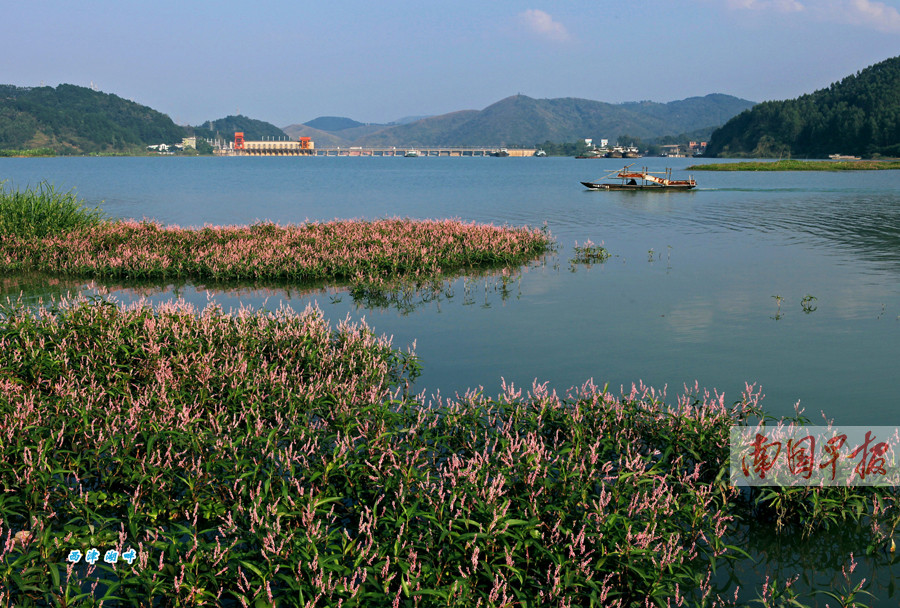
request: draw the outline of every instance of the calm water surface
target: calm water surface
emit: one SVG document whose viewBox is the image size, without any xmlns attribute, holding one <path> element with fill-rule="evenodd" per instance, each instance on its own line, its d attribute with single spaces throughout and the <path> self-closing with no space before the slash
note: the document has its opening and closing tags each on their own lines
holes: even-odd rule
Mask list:
<svg viewBox="0 0 900 608">
<path fill-rule="evenodd" d="M 203 308 L 210 299 L 227 309 L 246 305 L 276 308 L 283 303 L 299 310 L 314 301 L 334 323 L 348 315 L 366 320 L 376 332 L 394 336 L 394 346 L 415 345 L 425 367 L 418 389 L 447 396 L 481 386 L 487 395 L 500 392 L 501 377 L 527 389 L 536 380 L 562 391 L 590 380 L 615 390 L 639 381 L 667 389 L 672 398 L 687 384 L 725 393 L 727 402 L 738 400 L 746 383 L 757 383 L 766 395 L 763 403 L 773 414 L 791 414 L 798 403 L 816 423 L 823 413 L 841 425 L 900 425 L 897 383 L 900 371 L 900 172 L 696 173 L 700 188 L 689 193 L 586 192 L 578 181 L 596 179 L 621 166 L 620 161 L 518 158 L 56 158 L 52 159 L 0 159 L 0 178 L 20 187 L 46 180 L 104 208 L 111 215 L 189 226 L 386 217 L 445 218 L 549 228 L 560 249 L 504 279 L 501 274 L 453 280 L 438 299 L 413 301 L 405 308 L 367 308 L 339 288 L 312 290 L 255 287 L 219 288 L 185 285 L 158 288 L 112 284 L 101 287 L 128 301 L 144 296 L 160 302 L 179 295 Z M 743 588 L 758 590 L 773 566 L 782 578 L 802 572 L 803 581 L 825 589 L 837 582 L 850 550 L 861 557 L 866 540 L 858 535 L 841 541 L 827 534 L 798 548 L 777 549 L 786 539 L 749 532 L 747 546 L 760 560 L 741 564 L 738 575 Z M 33 300 L 74 292 L 95 293 L 99 287 L 71 281 L 29 281 L 3 276 L 0 296 L 21 294 Z M 863 565 L 878 594 L 893 597 L 898 567 L 887 567 L 883 556 Z M 571 266 L 572 245 L 588 240 L 604 244 L 614 256 L 603 264 Z M 673 166 L 679 178 L 694 160 L 645 158 L 637 162 L 656 171 Z M 810 313 L 800 303 L 812 295 Z"/>
<path fill-rule="evenodd" d="M 697 191 L 664 193 L 585 191 L 579 183 L 621 166 L 621 161 L 519 158 L 55 158 L 51 159 L 0 159 L 0 178 L 19 188 L 45 179 L 118 217 L 146 218 L 184 226 L 407 216 L 548 227 L 560 251 L 514 274 L 505 284 L 499 275 L 453 281 L 441 298 L 404 310 L 359 306 L 342 290 L 222 289 L 182 286 L 174 292 L 204 307 L 210 297 L 227 309 L 245 304 L 275 308 L 283 302 L 299 310 L 314 301 L 334 323 L 345 316 L 364 317 L 376 332 L 394 336 L 395 347 L 414 343 L 425 367 L 418 389 L 448 395 L 481 386 L 487 394 L 498 393 L 502 378 L 528 388 L 536 379 L 562 391 L 590 380 L 617 390 L 639 381 L 679 394 L 687 384 L 724 392 L 728 402 L 738 399 L 746 382 L 761 385 L 769 411 L 790 414 L 798 402 L 809 416 L 821 421 L 821 411 L 841 424 L 900 425 L 897 383 L 900 367 L 900 175 L 897 171 L 869 172 L 697 173 Z M 605 245 L 614 257 L 602 264 L 572 267 L 572 245 L 588 240 Z M 49 297 L 62 287 L 6 280 L 5 293 Z M 151 294 L 154 301 L 172 298 L 173 290 L 134 289 L 116 284 L 108 286 L 122 299 Z M 670 165 L 679 173 L 695 160 L 645 158 L 637 162 L 659 171 Z M 809 295 L 816 310 L 806 313 L 800 302 Z M 63 282 L 62 286 L 90 292 L 90 287 Z"/>
</svg>

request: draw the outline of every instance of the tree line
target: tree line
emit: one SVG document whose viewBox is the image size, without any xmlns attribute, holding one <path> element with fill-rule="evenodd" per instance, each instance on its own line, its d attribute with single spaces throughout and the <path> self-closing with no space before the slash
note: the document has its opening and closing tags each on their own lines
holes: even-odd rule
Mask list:
<svg viewBox="0 0 900 608">
<path fill-rule="evenodd" d="M 128 152 L 150 143 L 180 142 L 185 133 L 183 128 L 177 125 L 167 116 L 146 106 L 116 96 L 69 84 L 61 84 L 55 88 L 51 87 L 22 88 L 8 85 L 0 86 L 0 149 L 28 149 L 38 147 L 49 147 L 58 152 Z"/>
<path fill-rule="evenodd" d="M 707 149 L 707 156 L 823 158 L 831 154 L 847 154 L 867 157 L 900 156 L 900 56 L 871 66 L 824 89 L 791 100 L 763 102 L 733 118 L 713 133 Z"/>
</svg>

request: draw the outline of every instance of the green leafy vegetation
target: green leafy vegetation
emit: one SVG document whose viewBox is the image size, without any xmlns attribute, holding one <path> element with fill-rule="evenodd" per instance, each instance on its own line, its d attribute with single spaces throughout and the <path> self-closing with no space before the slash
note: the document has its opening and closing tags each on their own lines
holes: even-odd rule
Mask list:
<svg viewBox="0 0 900 608">
<path fill-rule="evenodd" d="M 588 240 L 581 245 L 576 242 L 573 248 L 574 257 L 569 261 L 574 264 L 577 263 L 583 264 L 600 263 L 604 262 L 612 256 L 609 252 L 603 245 L 595 245 L 592 241 Z"/>
<path fill-rule="evenodd" d="M 344 321 L 333 330 L 317 309 L 225 313 L 213 306 L 199 312 L 186 304 L 124 306 L 94 298 L 32 311 L 15 304 L 0 310 L 0 487 L 17 488 L 0 499 L 1 605 L 158 605 L 239 605 L 378 606 L 571 605 L 663 606 L 681 595 L 692 605 L 711 606 L 718 599 L 709 577 L 746 553 L 733 539 L 744 521 L 769 521 L 781 533 L 806 535 L 855 522 L 870 522 L 872 549 L 886 546 L 898 518 L 896 495 L 890 488 L 764 488 L 745 495 L 729 484 L 727 472 L 730 427 L 764 416 L 753 386 L 732 406 L 696 389 L 669 406 L 659 393 L 641 385 L 617 397 L 589 382 L 562 398 L 536 382 L 528 393 L 507 384 L 495 399 L 473 390 L 455 399 L 424 403 L 408 390 L 422 369 L 414 352 L 397 350 L 363 324 Z M 848 593 L 861 596 L 862 585 L 847 578 Z M 134 559 L 105 562 L 108 550 Z M 96 564 L 84 562 L 91 548 L 100 551 Z"/>
<path fill-rule="evenodd" d="M 45 157 L 56 156 L 56 152 L 49 148 L 35 148 L 37 149 L 21 150 L 0 150 L 0 157 Z"/>
<path fill-rule="evenodd" d="M 21 190 L 8 188 L 5 183 L 0 182 L 0 236 L 4 236 L 4 242 L 8 243 L 18 239 L 29 240 L 59 235 L 78 229 L 95 226 L 106 217 L 99 208 L 88 208 L 82 200 L 78 199 L 74 191 L 60 192 L 47 182 L 43 182 L 34 187 Z"/>
<path fill-rule="evenodd" d="M 801 157 L 824 158 L 831 154 L 843 154 L 871 157 L 878 155 L 900 157 L 900 56 L 869 67 L 826 88 L 792 100 L 764 102 L 734 117 L 713 133 L 707 149 L 707 156 L 764 157 Z"/>
<path fill-rule="evenodd" d="M 55 88 L 49 87 L 23 88 L 0 84 L 0 149 L 14 150 L 51 149 L 58 153 L 93 153 L 98 152 L 143 153 L 145 144 L 179 143 L 185 132 L 168 117 L 150 108 L 116 96 L 69 84 L 61 84 Z"/>
</svg>

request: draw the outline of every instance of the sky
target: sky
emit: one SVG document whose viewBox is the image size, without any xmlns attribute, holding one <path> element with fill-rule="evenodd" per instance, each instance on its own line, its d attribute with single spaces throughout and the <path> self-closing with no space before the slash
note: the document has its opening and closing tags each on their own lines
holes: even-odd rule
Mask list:
<svg viewBox="0 0 900 608">
<path fill-rule="evenodd" d="M 793 98 L 827 86 L 874 63 L 900 55 L 900 0 L 496 0 L 413 1 L 409 0 L 152 0 L 3 0 L 4 32 L 0 40 L 0 83 L 28 87 L 66 83 L 87 86 L 144 104 L 169 115 L 176 123 L 192 125 L 238 113 L 283 127 L 323 116 L 345 116 L 361 122 L 384 123 L 405 118 L 484 108 L 515 93 L 537 98 L 577 97 L 613 103 L 647 100 L 665 102 L 720 92 L 756 102 Z"/>
</svg>

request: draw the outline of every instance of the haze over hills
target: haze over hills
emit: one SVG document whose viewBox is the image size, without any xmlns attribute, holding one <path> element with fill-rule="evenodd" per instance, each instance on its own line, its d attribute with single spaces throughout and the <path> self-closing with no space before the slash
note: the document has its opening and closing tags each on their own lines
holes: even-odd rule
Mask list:
<svg viewBox="0 0 900 608">
<path fill-rule="evenodd" d="M 630 143 L 628 137 L 645 141 L 675 136 L 703 139 L 710 133 L 707 155 L 738 156 L 824 156 L 831 153 L 900 156 L 900 56 L 869 67 L 828 87 L 796 99 L 757 104 L 728 95 L 714 94 L 665 103 L 646 101 L 615 104 L 576 98 L 535 99 L 522 95 L 509 96 L 481 110 L 465 110 L 421 118 L 413 117 L 388 124 L 366 124 L 348 118 L 327 116 L 281 129 L 265 121 L 231 115 L 196 127 L 175 125 L 167 115 L 141 104 L 84 87 L 62 84 L 55 88 L 0 85 L 0 150 L 52 149 L 58 153 L 137 153 L 150 144 L 179 143 L 182 137 L 194 135 L 232 140 L 235 131 L 244 131 L 246 140 L 310 136 L 317 148 L 341 146 L 414 147 L 440 146 L 529 147 L 547 142 L 564 143 L 590 138 Z"/>
<path fill-rule="evenodd" d="M 482 110 L 464 110 L 413 121 L 407 124 L 350 126 L 362 124 L 345 118 L 323 117 L 303 124 L 285 127 L 284 131 L 293 137 L 310 136 L 320 146 L 509 146 L 516 145 L 531 146 L 543 141 L 569 142 L 588 137 L 614 140 L 623 135 L 644 139 L 648 139 L 691 132 L 708 132 L 742 111 L 753 106 L 753 102 L 722 94 L 712 94 L 663 104 L 649 101 L 614 104 L 575 98 L 535 99 L 522 95 L 508 97 Z"/>
<path fill-rule="evenodd" d="M 284 132 L 294 139 L 301 137 L 311 137 L 318 147 L 346 147 L 353 146 L 357 140 L 368 135 L 390 128 L 394 126 L 411 122 L 421 118 L 408 118 L 385 124 L 362 123 L 349 118 L 327 116 L 329 117 L 320 117 L 302 124 L 293 124 L 283 128 Z"/>
<path fill-rule="evenodd" d="M 310 136 L 318 147 L 353 146 L 533 146 L 545 141 L 570 142 L 586 137 L 615 139 L 624 134 L 639 138 L 650 138 L 712 128 L 754 104 L 728 95 L 708 95 L 665 104 L 650 102 L 615 104 L 572 98 L 540 100 L 521 95 L 506 98 L 481 110 L 465 110 L 424 118 L 413 117 L 389 124 L 367 124 L 343 117 L 321 117 L 302 125 L 294 125 L 281 129 L 267 122 L 239 115 L 212 120 L 195 127 L 176 125 L 168 116 L 141 104 L 87 88 L 66 84 L 55 87 L 23 88 L 10 85 L 0 85 L 0 149 L 50 148 L 59 153 L 138 153 L 151 144 L 178 144 L 182 137 L 193 135 L 231 140 L 235 131 L 243 131 L 247 140 Z"/>
<path fill-rule="evenodd" d="M 243 131 L 247 140 L 311 136 L 318 147 L 349 146 L 427 146 L 431 145 L 480 146 L 531 146 L 548 140 L 562 142 L 588 137 L 614 139 L 624 134 L 640 138 L 650 138 L 711 128 L 750 106 L 752 102 L 724 95 L 712 95 L 663 104 L 648 102 L 613 104 L 573 98 L 539 100 L 521 95 L 506 98 L 481 110 L 464 110 L 417 120 L 404 124 L 366 124 L 343 117 L 321 117 L 302 125 L 292 125 L 282 130 L 267 122 L 238 115 L 209 121 L 199 126 L 190 127 L 175 125 L 169 117 L 149 107 L 84 87 L 61 85 L 57 87 L 21 88 L 9 85 L 0 87 L 0 149 L 22 149 L 48 147 L 62 153 L 109 152 L 137 152 L 148 144 L 179 143 L 182 137 L 196 134 L 202 137 L 232 139 L 235 131 Z"/>
<path fill-rule="evenodd" d="M 707 155 L 765 157 L 823 157 L 833 154 L 900 156 L 900 57 L 895 57 L 869 67 L 825 88 L 795 99 L 762 103 L 734 117 L 713 133 L 707 148 Z"/>
</svg>

